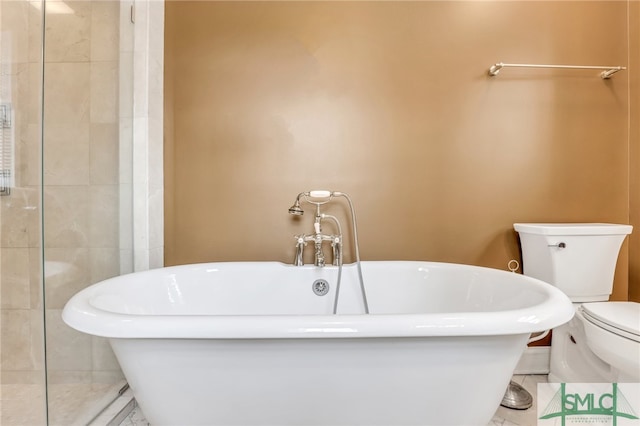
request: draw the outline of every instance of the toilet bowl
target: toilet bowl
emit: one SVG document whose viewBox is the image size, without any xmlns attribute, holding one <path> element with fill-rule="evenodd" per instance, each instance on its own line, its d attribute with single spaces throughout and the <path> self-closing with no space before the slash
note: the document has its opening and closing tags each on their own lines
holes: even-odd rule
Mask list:
<svg viewBox="0 0 640 426">
<path fill-rule="evenodd" d="M 524 274 L 549 282 L 564 291 L 574 303 L 576 314 L 571 321 L 553 330 L 551 348 L 549 381 L 566 383 L 615 382 L 640 382 L 640 304 L 632 302 L 607 302 L 613 287 L 613 280 L 618 254 L 625 237 L 631 232 L 632 226 L 625 225 L 593 223 L 583 224 L 521 224 L 513 224 L 521 239 Z"/>
<path fill-rule="evenodd" d="M 605 302 L 584 304 L 580 308 L 581 317 L 584 321 L 584 328 L 588 347 L 597 356 L 612 367 L 616 382 L 640 382 L 640 303 L 630 302 Z"/>
</svg>

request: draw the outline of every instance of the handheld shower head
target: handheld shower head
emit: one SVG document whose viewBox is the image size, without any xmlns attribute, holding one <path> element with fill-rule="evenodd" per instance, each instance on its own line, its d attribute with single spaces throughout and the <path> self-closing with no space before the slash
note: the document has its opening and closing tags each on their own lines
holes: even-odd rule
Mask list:
<svg viewBox="0 0 640 426">
<path fill-rule="evenodd" d="M 301 216 L 304 214 L 304 210 L 300 207 L 300 197 L 306 194 L 303 192 L 299 194 L 298 195 L 294 203 L 288 210 L 289 214 L 297 216 Z"/>
<path fill-rule="evenodd" d="M 297 216 L 300 216 L 304 214 L 304 210 L 300 207 L 300 204 L 298 199 L 297 198 L 295 202 L 288 210 L 289 214 Z"/>
</svg>

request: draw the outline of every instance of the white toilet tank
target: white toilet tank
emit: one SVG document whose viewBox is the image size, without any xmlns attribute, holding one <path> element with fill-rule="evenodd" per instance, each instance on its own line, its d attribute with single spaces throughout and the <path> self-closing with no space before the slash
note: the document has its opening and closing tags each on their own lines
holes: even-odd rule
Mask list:
<svg viewBox="0 0 640 426">
<path fill-rule="evenodd" d="M 615 268 L 620 248 L 626 236 L 632 232 L 632 226 L 628 225 L 597 223 L 515 223 L 514 228 L 519 233 L 522 249 L 523 273 L 554 285 L 564 292 L 573 302 L 607 301 L 612 291 Z"/>
</svg>

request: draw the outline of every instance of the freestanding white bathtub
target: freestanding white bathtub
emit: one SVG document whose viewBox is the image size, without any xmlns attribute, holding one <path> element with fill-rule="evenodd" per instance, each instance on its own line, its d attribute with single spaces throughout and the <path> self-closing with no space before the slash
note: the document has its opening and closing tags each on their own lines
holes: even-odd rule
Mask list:
<svg viewBox="0 0 640 426">
<path fill-rule="evenodd" d="M 518 274 L 486 268 L 442 263 L 386 261 L 361 263 L 371 313 L 365 316 L 355 265 L 344 265 L 337 316 L 331 314 L 338 268 L 296 267 L 274 262 L 212 263 L 171 267 L 121 276 L 94 285 L 73 296 L 63 311 L 64 322 L 79 331 L 108 338 L 136 398 L 151 425 L 273 425 L 334 425 L 486 425 L 494 415 L 531 333 L 555 327 L 569 320 L 574 312 L 568 297 L 549 284 Z M 318 296 L 311 289 L 316 279 L 324 279 L 331 285 L 328 295 Z"/>
</svg>

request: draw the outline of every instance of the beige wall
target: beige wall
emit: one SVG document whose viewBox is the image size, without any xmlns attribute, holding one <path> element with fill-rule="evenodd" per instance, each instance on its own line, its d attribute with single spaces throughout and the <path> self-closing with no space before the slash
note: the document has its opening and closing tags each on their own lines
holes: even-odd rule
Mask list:
<svg viewBox="0 0 640 426">
<path fill-rule="evenodd" d="M 632 1 L 630 5 L 630 78 L 630 99 L 631 103 L 630 116 L 630 150 L 629 154 L 630 172 L 630 223 L 634 225 L 635 233 L 630 237 L 629 254 L 630 263 L 629 274 L 629 299 L 640 302 L 640 2 Z"/>
<path fill-rule="evenodd" d="M 495 62 L 607 65 L 627 65 L 627 1 L 486 2 L 170 2 L 166 4 L 165 103 L 165 259 L 167 265 L 206 261 L 265 260 L 292 261 L 295 234 L 312 232 L 311 213 L 297 220 L 286 213 L 299 191 L 321 188 L 349 192 L 357 209 L 362 259 L 417 259 L 466 263 L 506 269 L 508 260 L 521 257 L 513 222 L 629 222 L 630 214 L 628 111 L 628 73 L 622 72 L 603 82 L 594 71 L 505 69 L 498 77 L 488 77 L 487 68 Z M 628 292 L 629 247 L 626 243 L 621 253 L 613 298 L 626 300 Z M 349 229 L 342 203 L 327 210 L 344 218 L 343 227 Z"/>
</svg>

